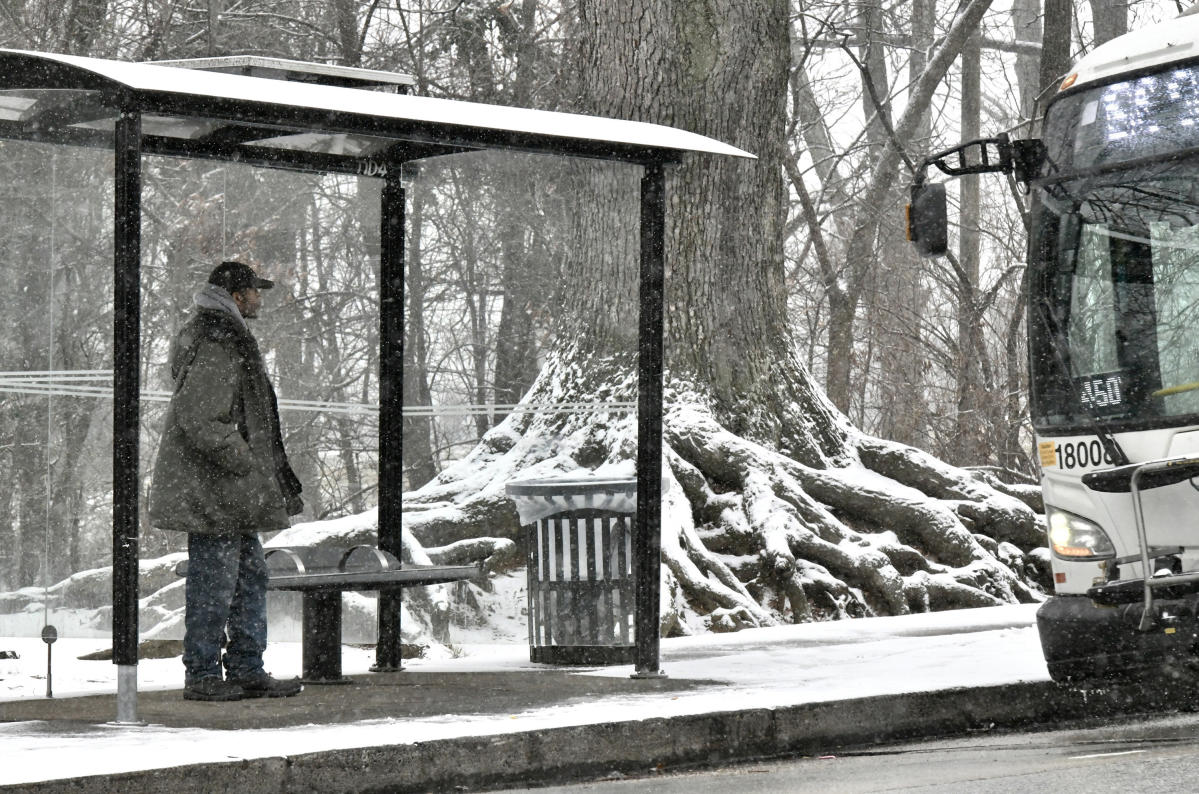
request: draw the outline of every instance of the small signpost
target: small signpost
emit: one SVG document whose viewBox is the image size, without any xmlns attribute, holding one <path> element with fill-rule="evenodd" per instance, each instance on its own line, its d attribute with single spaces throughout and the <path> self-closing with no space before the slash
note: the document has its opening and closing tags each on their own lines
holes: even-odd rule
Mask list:
<svg viewBox="0 0 1199 794">
<path fill-rule="evenodd" d="M 56 628 L 51 625 L 46 625 L 43 629 L 41 635 L 42 640 L 47 646 L 46 698 L 53 698 L 52 681 L 52 646 L 58 637 Z"/>
</svg>

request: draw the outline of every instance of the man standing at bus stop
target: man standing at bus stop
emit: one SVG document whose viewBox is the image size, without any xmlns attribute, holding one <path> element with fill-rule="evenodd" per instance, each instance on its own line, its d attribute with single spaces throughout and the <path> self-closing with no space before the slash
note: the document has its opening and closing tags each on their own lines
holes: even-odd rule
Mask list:
<svg viewBox="0 0 1199 794">
<path fill-rule="evenodd" d="M 301 512 L 300 485 L 288 462 L 281 436 L 276 397 L 247 320 L 256 318 L 262 302 L 261 292 L 274 286 L 243 262 L 225 261 L 216 267 L 195 299 L 195 311 L 173 340 L 169 360 L 174 388 L 153 473 L 149 502 L 150 523 L 156 528 L 188 532 L 188 563 L 184 646 L 185 700 L 229 701 L 252 697 L 285 697 L 301 692 L 300 680 L 278 681 L 263 670 L 267 631 L 266 608 L 267 568 L 258 532 L 287 528 L 289 516 Z"/>
</svg>

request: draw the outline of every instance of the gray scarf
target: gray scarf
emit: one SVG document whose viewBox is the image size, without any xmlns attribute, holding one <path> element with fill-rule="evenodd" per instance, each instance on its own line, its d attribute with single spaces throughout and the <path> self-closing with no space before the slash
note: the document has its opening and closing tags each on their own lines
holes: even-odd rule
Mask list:
<svg viewBox="0 0 1199 794">
<path fill-rule="evenodd" d="M 243 330 L 250 330 L 230 293 L 220 286 L 207 283 L 202 290 L 194 295 L 194 304 L 199 308 L 226 312 L 235 318 Z"/>
</svg>

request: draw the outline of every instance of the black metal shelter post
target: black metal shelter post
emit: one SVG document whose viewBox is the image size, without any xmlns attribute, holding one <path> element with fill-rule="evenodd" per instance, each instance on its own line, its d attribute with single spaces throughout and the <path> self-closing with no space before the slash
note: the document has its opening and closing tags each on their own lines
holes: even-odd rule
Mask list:
<svg viewBox="0 0 1199 794">
<path fill-rule="evenodd" d="M 665 168 L 661 163 L 645 165 L 641 182 L 640 205 L 640 284 L 638 386 L 638 427 L 636 528 L 633 538 L 633 556 L 635 584 L 635 677 L 657 677 L 662 675 L 659 666 L 660 636 L 661 478 L 662 466 L 664 296 L 665 268 Z"/>
<path fill-rule="evenodd" d="M 136 722 L 138 643 L 138 573 L 139 561 L 138 482 L 139 458 L 140 267 L 141 113 L 123 110 L 115 126 L 114 181 L 114 306 L 113 525 L 113 659 L 118 668 L 117 722 Z"/>
<path fill-rule="evenodd" d="M 402 560 L 402 530 L 403 452 L 402 429 L 403 381 L 404 271 L 406 219 L 405 192 L 401 183 L 400 163 L 391 163 L 388 167 L 381 198 L 380 295 L 379 451 L 378 504 L 378 547 Z M 380 590 L 378 601 L 378 639 L 376 649 L 376 663 L 371 669 L 378 672 L 401 670 L 401 590 Z"/>
</svg>

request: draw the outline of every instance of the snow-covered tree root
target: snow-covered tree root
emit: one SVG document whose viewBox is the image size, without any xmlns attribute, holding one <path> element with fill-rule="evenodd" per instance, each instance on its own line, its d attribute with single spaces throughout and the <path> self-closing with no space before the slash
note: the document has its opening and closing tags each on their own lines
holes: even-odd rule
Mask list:
<svg viewBox="0 0 1199 794">
<path fill-rule="evenodd" d="M 954 468 L 911 447 L 862 436 L 844 425 L 843 452 L 823 466 L 808 465 L 726 429 L 703 402 L 674 388 L 669 396 L 664 428 L 663 578 L 663 629 L 666 634 L 873 615 L 889 615 L 1040 600 L 1049 582 L 1035 490 L 1005 485 L 989 474 Z M 441 546 L 477 535 L 521 538 L 515 510 L 503 487 L 512 480 L 577 475 L 588 471 L 632 477 L 637 425 L 631 416 L 601 413 L 553 417 L 529 413 L 513 415 L 489 433 L 469 456 L 405 500 L 405 527 L 423 545 Z M 563 391 L 542 380 L 527 399 L 548 401 Z M 619 399 L 628 391 L 621 383 L 594 395 L 596 400 Z"/>
<path fill-rule="evenodd" d="M 679 541 L 676 547 L 665 539 L 666 561 L 687 596 L 728 584 L 731 572 L 741 584 L 740 594 L 769 609 L 775 621 L 911 612 L 1040 600 L 1045 572 L 1036 513 L 1024 502 L 914 449 L 871 438 L 850 439 L 860 459 L 846 466 L 814 469 L 725 431 L 708 413 L 692 408 L 670 412 L 666 425 L 669 467 L 690 508 L 690 517 L 680 510 L 670 512 Z M 720 616 L 712 627 L 762 624 L 748 603 Z"/>
</svg>

